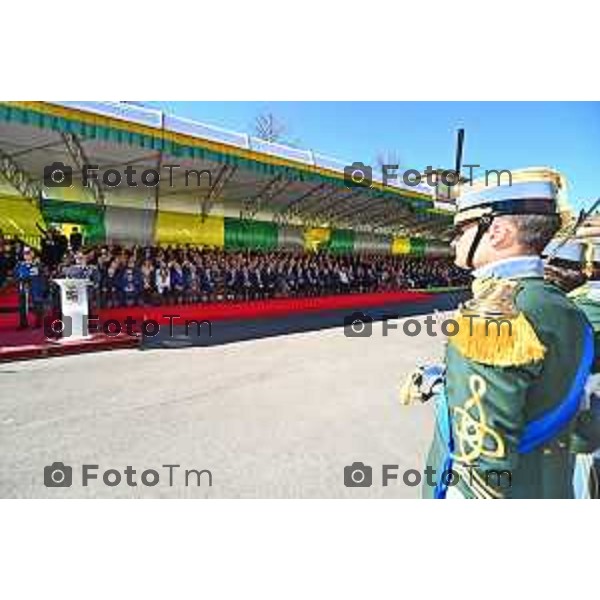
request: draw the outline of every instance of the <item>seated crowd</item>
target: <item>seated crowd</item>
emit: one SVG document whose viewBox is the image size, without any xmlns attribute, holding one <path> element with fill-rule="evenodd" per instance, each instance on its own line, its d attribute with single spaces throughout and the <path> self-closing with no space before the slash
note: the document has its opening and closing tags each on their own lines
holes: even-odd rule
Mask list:
<svg viewBox="0 0 600 600">
<path fill-rule="evenodd" d="M 37 283 L 39 288 L 49 288 L 48 281 L 58 277 L 85 277 L 91 280 L 91 298 L 94 305 L 101 308 L 144 305 L 177 304 L 223 301 L 238 301 L 287 297 L 301 297 L 425 288 L 469 284 L 469 275 L 446 258 L 431 259 L 400 256 L 365 255 L 342 255 L 326 252 L 310 253 L 284 250 L 264 251 L 251 250 L 231 251 L 206 247 L 172 246 L 136 246 L 100 245 L 81 248 L 63 247 L 50 253 L 43 249 L 37 256 L 20 242 L 4 242 L 4 252 L 0 247 L 1 263 L 5 279 L 12 271 L 16 280 L 19 263 L 26 257 L 39 265 L 39 276 L 46 281 Z"/>
</svg>

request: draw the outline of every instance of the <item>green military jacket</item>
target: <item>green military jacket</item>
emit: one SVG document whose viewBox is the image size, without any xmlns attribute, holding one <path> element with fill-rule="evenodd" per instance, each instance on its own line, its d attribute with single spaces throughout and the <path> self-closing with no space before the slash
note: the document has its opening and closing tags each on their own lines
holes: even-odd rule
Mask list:
<svg viewBox="0 0 600 600">
<path fill-rule="evenodd" d="M 571 292 L 569 296 L 585 314 L 590 322 L 594 330 L 596 353 L 596 358 L 594 366 L 594 373 L 600 372 L 600 282 L 590 282 Z"/>
<path fill-rule="evenodd" d="M 600 282 L 594 281 L 584 285 L 571 292 L 569 296 L 584 313 L 591 324 L 594 331 L 595 359 L 592 373 L 600 374 Z M 581 412 L 578 418 L 574 439 L 577 449 L 582 453 L 595 453 L 600 446 L 600 421 L 596 410 L 592 410 L 589 408 Z M 598 382 L 594 385 L 597 389 Z M 599 393 L 596 388 L 595 393 Z M 596 493 L 600 492 L 599 488 Z"/>
<path fill-rule="evenodd" d="M 566 294 L 540 276 L 520 278 L 491 278 L 483 281 L 474 280 L 474 298 L 458 311 L 456 318 L 461 330 L 448 339 L 446 355 L 446 392 L 449 421 L 453 440 L 452 471 L 459 476 L 452 481 L 461 495 L 470 498 L 569 498 L 573 496 L 572 483 L 574 453 L 570 445 L 572 421 L 554 439 L 528 453 L 519 452 L 518 448 L 525 426 L 559 404 L 567 395 L 583 356 L 586 318 Z M 438 424 L 427 460 L 427 468 L 436 470 L 436 480 L 441 477 L 447 447 Z M 423 497 L 434 497 L 434 486 L 429 478 L 423 487 Z"/>
</svg>

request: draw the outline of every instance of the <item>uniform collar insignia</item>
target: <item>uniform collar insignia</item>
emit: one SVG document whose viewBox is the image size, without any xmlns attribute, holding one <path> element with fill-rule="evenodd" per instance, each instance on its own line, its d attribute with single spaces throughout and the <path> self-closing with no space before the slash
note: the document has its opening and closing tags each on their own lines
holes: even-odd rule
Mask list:
<svg viewBox="0 0 600 600">
<path fill-rule="evenodd" d="M 461 312 L 464 314 L 471 314 L 475 316 L 516 316 L 517 311 L 515 304 L 515 298 L 519 284 L 516 280 L 502 279 L 493 277 L 491 278 L 474 280 L 472 284 L 473 298 L 465 303 Z"/>
<path fill-rule="evenodd" d="M 492 277 L 501 278 L 512 278 L 543 277 L 544 271 L 544 267 L 542 259 L 537 256 L 517 256 L 511 258 L 503 259 L 489 264 L 477 269 L 472 273 L 476 279 Z"/>
</svg>

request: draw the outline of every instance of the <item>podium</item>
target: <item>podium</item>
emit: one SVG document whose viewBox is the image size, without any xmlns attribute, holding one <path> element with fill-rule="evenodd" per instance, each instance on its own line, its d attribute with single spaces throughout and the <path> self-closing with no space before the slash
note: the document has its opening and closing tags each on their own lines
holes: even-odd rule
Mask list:
<svg viewBox="0 0 600 600">
<path fill-rule="evenodd" d="M 87 328 L 89 310 L 88 307 L 88 287 L 91 282 L 87 279 L 64 278 L 52 280 L 60 287 L 62 319 L 65 327 L 64 331 L 68 332 L 70 327 L 70 333 L 62 337 L 72 340 L 89 337 L 88 326 Z"/>
</svg>

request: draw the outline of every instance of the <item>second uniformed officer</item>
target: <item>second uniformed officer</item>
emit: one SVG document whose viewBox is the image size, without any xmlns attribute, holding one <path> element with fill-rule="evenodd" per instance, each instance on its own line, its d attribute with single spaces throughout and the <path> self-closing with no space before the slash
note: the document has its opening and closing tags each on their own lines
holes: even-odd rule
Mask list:
<svg viewBox="0 0 600 600">
<path fill-rule="evenodd" d="M 600 492 L 600 219 L 596 217 L 589 220 L 584 227 L 580 228 L 576 237 L 584 243 L 586 248 L 584 270 L 589 279 L 587 283 L 573 291 L 570 296 L 586 315 L 593 327 L 595 338 L 595 359 L 592 376 L 587 382 L 584 409 L 579 416 L 576 439 L 580 445 L 575 479 L 577 496 L 585 498 L 600 498 Z"/>
</svg>

